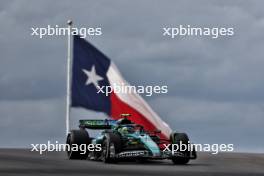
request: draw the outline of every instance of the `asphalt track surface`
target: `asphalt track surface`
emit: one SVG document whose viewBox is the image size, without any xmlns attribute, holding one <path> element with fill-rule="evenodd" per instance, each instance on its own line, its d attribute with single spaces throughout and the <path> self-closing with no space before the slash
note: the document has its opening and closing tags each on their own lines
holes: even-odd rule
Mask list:
<svg viewBox="0 0 264 176">
<path fill-rule="evenodd" d="M 185 176 L 192 175 L 196 176 L 203 175 L 201 176 L 222 175 L 224 176 L 229 175 L 237 175 L 241 176 L 248 175 L 264 175 L 264 154 L 231 153 L 223 153 L 215 155 L 207 153 L 198 153 L 198 160 L 193 160 L 187 165 L 182 166 L 178 165 L 173 165 L 170 160 L 156 161 L 152 161 L 143 163 L 131 162 L 123 162 L 116 164 L 106 164 L 98 161 L 80 160 L 68 160 L 64 152 L 51 152 L 41 155 L 35 152 L 32 152 L 28 149 L 0 149 L 0 176 L 19 175 L 57 175 L 89 175 L 102 176 L 106 175 L 111 176 L 119 176 L 123 175 L 130 176 L 165 176 L 167 175 L 172 176 L 176 175 Z"/>
</svg>

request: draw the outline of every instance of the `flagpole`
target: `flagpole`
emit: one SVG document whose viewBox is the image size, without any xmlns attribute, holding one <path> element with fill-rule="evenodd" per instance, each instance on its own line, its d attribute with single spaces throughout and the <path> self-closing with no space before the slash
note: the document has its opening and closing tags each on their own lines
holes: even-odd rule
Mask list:
<svg viewBox="0 0 264 176">
<path fill-rule="evenodd" d="M 72 52 L 71 42 L 72 34 L 71 36 L 72 21 L 70 20 L 67 21 L 68 27 L 68 31 L 69 29 L 68 36 L 68 41 L 67 48 L 68 46 L 67 55 L 67 91 L 66 96 L 67 94 L 66 105 L 66 135 L 69 134 L 70 130 L 70 115 L 71 97 L 71 85 L 72 67 L 72 57 L 71 50 Z"/>
</svg>

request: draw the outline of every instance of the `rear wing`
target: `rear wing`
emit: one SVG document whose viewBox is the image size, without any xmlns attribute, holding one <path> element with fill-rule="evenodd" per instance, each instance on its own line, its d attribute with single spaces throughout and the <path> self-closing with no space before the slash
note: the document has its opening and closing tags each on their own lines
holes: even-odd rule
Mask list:
<svg viewBox="0 0 264 176">
<path fill-rule="evenodd" d="M 94 120 L 88 119 L 90 120 L 86 119 L 88 120 L 79 120 L 80 127 L 84 128 L 93 129 L 110 129 L 116 124 L 116 120 L 111 120 L 107 119 L 103 120 Z"/>
</svg>

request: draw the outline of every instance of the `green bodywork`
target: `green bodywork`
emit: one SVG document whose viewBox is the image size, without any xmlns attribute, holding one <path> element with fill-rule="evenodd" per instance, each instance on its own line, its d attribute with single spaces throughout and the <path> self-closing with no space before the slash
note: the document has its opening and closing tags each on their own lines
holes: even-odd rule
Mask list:
<svg viewBox="0 0 264 176">
<path fill-rule="evenodd" d="M 161 152 L 160 154 L 160 149 L 158 145 L 153 141 L 149 135 L 140 133 L 133 133 L 131 134 L 127 134 L 128 137 L 131 137 L 138 140 L 149 150 L 150 150 L 154 157 L 155 156 L 160 156 Z"/>
<path fill-rule="evenodd" d="M 128 145 L 134 145 L 143 144 L 147 150 L 151 152 L 153 156 L 160 156 L 161 154 L 159 146 L 152 139 L 146 132 L 142 131 L 138 131 L 130 132 L 130 133 L 122 131 L 122 127 L 130 126 L 129 124 L 127 125 L 120 125 L 116 124 L 117 120 L 80 120 L 80 126 L 91 129 L 104 129 L 104 131 L 94 139 L 93 139 L 92 143 L 96 144 L 97 143 L 101 143 L 104 137 L 105 133 L 105 129 L 110 129 L 114 133 L 119 133 L 122 137 L 122 139 L 126 141 Z"/>
</svg>

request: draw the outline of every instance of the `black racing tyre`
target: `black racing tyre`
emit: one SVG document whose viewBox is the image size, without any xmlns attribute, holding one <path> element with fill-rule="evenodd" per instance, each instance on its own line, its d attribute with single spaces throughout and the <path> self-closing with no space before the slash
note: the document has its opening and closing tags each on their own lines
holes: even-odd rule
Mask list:
<svg viewBox="0 0 264 176">
<path fill-rule="evenodd" d="M 119 134 L 113 133 L 111 132 L 106 134 L 102 144 L 102 160 L 106 163 L 113 163 L 117 162 L 116 154 L 120 152 L 121 152 L 122 148 L 121 143 L 121 138 Z"/>
<path fill-rule="evenodd" d="M 81 130 L 70 130 L 72 131 L 68 134 L 66 143 L 67 145 L 67 154 L 69 159 L 87 159 L 88 155 L 89 154 L 87 150 L 86 151 L 82 151 L 84 150 L 84 145 L 86 145 L 85 148 L 87 148 L 87 144 L 88 146 L 91 142 L 91 140 L 87 131 L 83 129 L 79 129 Z M 77 147 L 79 148 L 76 148 Z"/>
<path fill-rule="evenodd" d="M 172 144 L 177 144 L 179 145 L 180 143 L 188 145 L 189 143 L 189 139 L 187 135 L 188 134 L 182 133 L 173 133 L 172 135 L 171 133 L 171 138 Z M 184 151 L 178 151 L 182 153 L 187 157 L 174 157 L 172 158 L 172 162 L 175 164 L 181 165 L 186 164 L 189 162 L 190 158 L 189 159 L 190 153 L 190 151 L 186 150 Z"/>
</svg>

